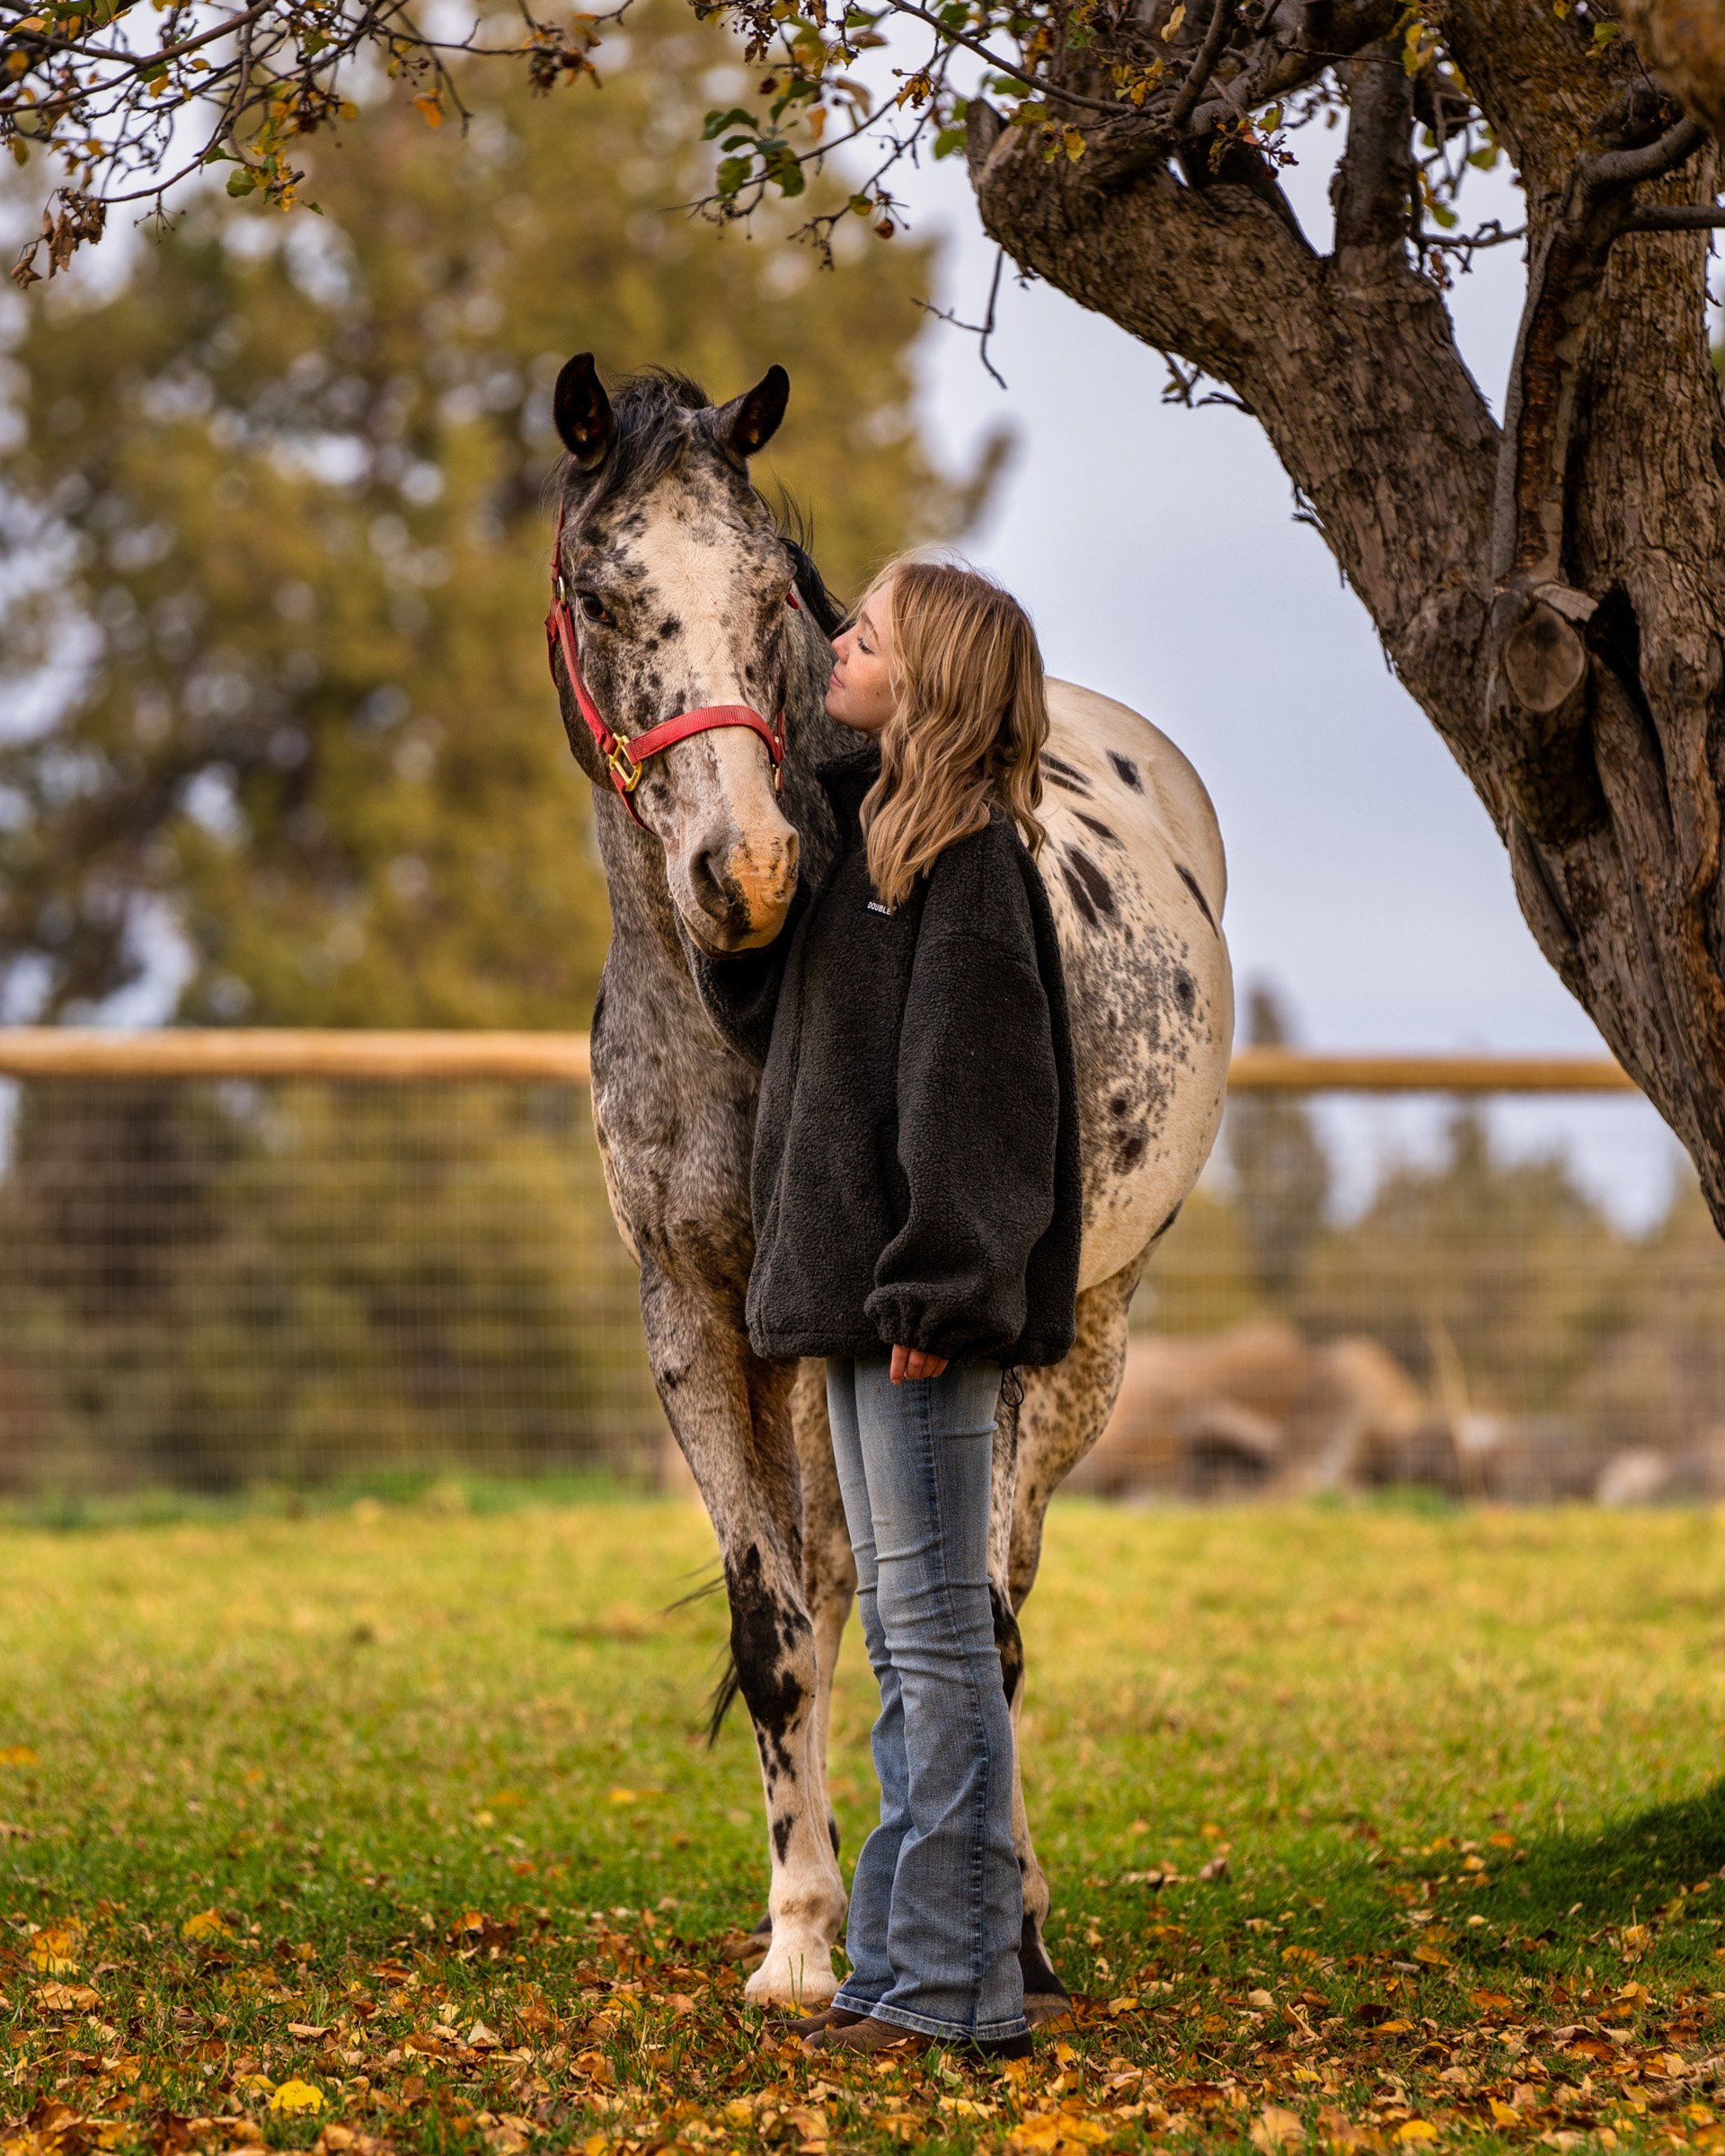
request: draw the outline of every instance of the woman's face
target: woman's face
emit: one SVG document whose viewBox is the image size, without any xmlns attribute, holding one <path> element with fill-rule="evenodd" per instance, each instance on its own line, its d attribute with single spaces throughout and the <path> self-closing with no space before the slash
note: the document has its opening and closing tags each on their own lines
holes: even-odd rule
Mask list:
<svg viewBox="0 0 1725 2156">
<path fill-rule="evenodd" d="M 879 735 L 891 716 L 895 702 L 886 637 L 889 618 L 887 590 L 879 590 L 864 602 L 855 621 L 834 641 L 835 663 L 828 683 L 825 706 L 827 715 L 847 727 L 867 736 Z"/>
</svg>

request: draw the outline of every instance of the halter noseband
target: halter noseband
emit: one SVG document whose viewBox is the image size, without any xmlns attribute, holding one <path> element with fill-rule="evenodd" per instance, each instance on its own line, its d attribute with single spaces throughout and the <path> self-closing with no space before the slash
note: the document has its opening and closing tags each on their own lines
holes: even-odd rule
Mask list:
<svg viewBox="0 0 1725 2156">
<path fill-rule="evenodd" d="M 648 828 L 632 801 L 645 760 L 700 732 L 738 726 L 755 731 L 765 744 L 773 767 L 775 791 L 782 791 L 786 719 L 783 707 L 772 724 L 750 706 L 732 703 L 701 707 L 682 712 L 630 738 L 617 735 L 606 723 L 587 687 L 580 667 L 574 617 L 562 570 L 562 544 L 565 511 L 560 503 L 551 567 L 553 596 L 545 624 L 549 664 L 554 684 L 559 650 L 580 714 L 632 819 L 643 829 Z M 787 596 L 792 607 L 801 606 L 794 589 Z"/>
</svg>

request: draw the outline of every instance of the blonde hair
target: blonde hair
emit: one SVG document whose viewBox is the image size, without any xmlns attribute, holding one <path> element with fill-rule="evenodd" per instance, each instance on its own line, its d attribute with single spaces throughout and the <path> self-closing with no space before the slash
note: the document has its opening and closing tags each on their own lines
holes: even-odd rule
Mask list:
<svg viewBox="0 0 1725 2156">
<path fill-rule="evenodd" d="M 1042 795 L 1040 756 L 1048 731 L 1042 659 L 1032 626 L 1022 605 L 994 579 L 969 567 L 911 558 L 891 562 L 877 575 L 858 607 L 878 599 L 877 623 L 886 641 L 896 706 L 880 736 L 881 772 L 861 806 L 871 879 L 880 901 L 896 907 L 947 846 L 986 827 L 995 802 L 1013 819 L 1032 855 L 1039 853 L 1046 835 L 1037 814 Z"/>
</svg>

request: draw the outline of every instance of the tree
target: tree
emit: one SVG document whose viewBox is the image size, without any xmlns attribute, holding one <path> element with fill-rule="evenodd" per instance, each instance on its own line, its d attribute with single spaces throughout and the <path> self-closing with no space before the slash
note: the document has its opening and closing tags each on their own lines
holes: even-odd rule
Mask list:
<svg viewBox="0 0 1725 2156">
<path fill-rule="evenodd" d="M 1306 1253 L 1322 1228 L 1331 1180 L 1329 1162 L 1308 1103 L 1296 1096 L 1243 1093 L 1231 1101 L 1225 1122 L 1224 1139 L 1234 1202 L 1244 1222 L 1260 1288 L 1270 1303 L 1285 1307 L 1299 1277 Z M 1252 986 L 1247 998 L 1246 1040 L 1254 1047 L 1287 1046 L 1291 1038 L 1290 1021 L 1273 987 L 1261 982 Z"/>
<path fill-rule="evenodd" d="M 14 711 L 37 668 L 49 667 L 41 721 L 0 743 L 0 971 L 48 1017 L 100 1003 L 158 956 L 164 920 L 190 958 L 180 1011 L 202 1021 L 318 1024 L 578 1025 L 585 1021 L 606 934 L 603 886 L 589 839 L 588 790 L 567 755 L 537 626 L 547 600 L 550 385 L 572 341 L 592 344 L 614 368 L 665 362 L 732 389 L 783 360 L 796 385 L 778 473 L 815 511 L 822 563 L 842 589 L 898 544 L 962 526 L 978 498 L 932 469 L 913 423 L 911 354 L 926 260 L 866 247 L 832 280 L 746 235 L 658 214 L 672 153 L 645 157 L 640 146 L 697 128 L 701 76 L 725 55 L 724 37 L 665 7 L 634 17 L 631 66 L 604 101 L 553 107 L 517 84 L 456 160 L 411 108 L 369 112 L 318 166 L 322 218 L 296 221 L 200 199 L 169 238 L 138 247 L 117 290 L 56 289 L 13 348 L 13 440 L 0 452 L 0 608 Z M 571 150 L 605 184 L 562 185 Z"/>
</svg>

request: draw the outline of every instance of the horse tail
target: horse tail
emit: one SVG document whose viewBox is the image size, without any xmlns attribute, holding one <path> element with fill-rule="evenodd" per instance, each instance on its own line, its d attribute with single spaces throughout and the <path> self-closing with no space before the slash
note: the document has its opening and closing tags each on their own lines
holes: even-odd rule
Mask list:
<svg viewBox="0 0 1725 2156">
<path fill-rule="evenodd" d="M 722 1670 L 710 1699 L 706 1736 L 709 1749 L 716 1745 L 725 1719 L 741 1688 L 741 1675 L 734 1653 L 728 1650 Z"/>
</svg>

